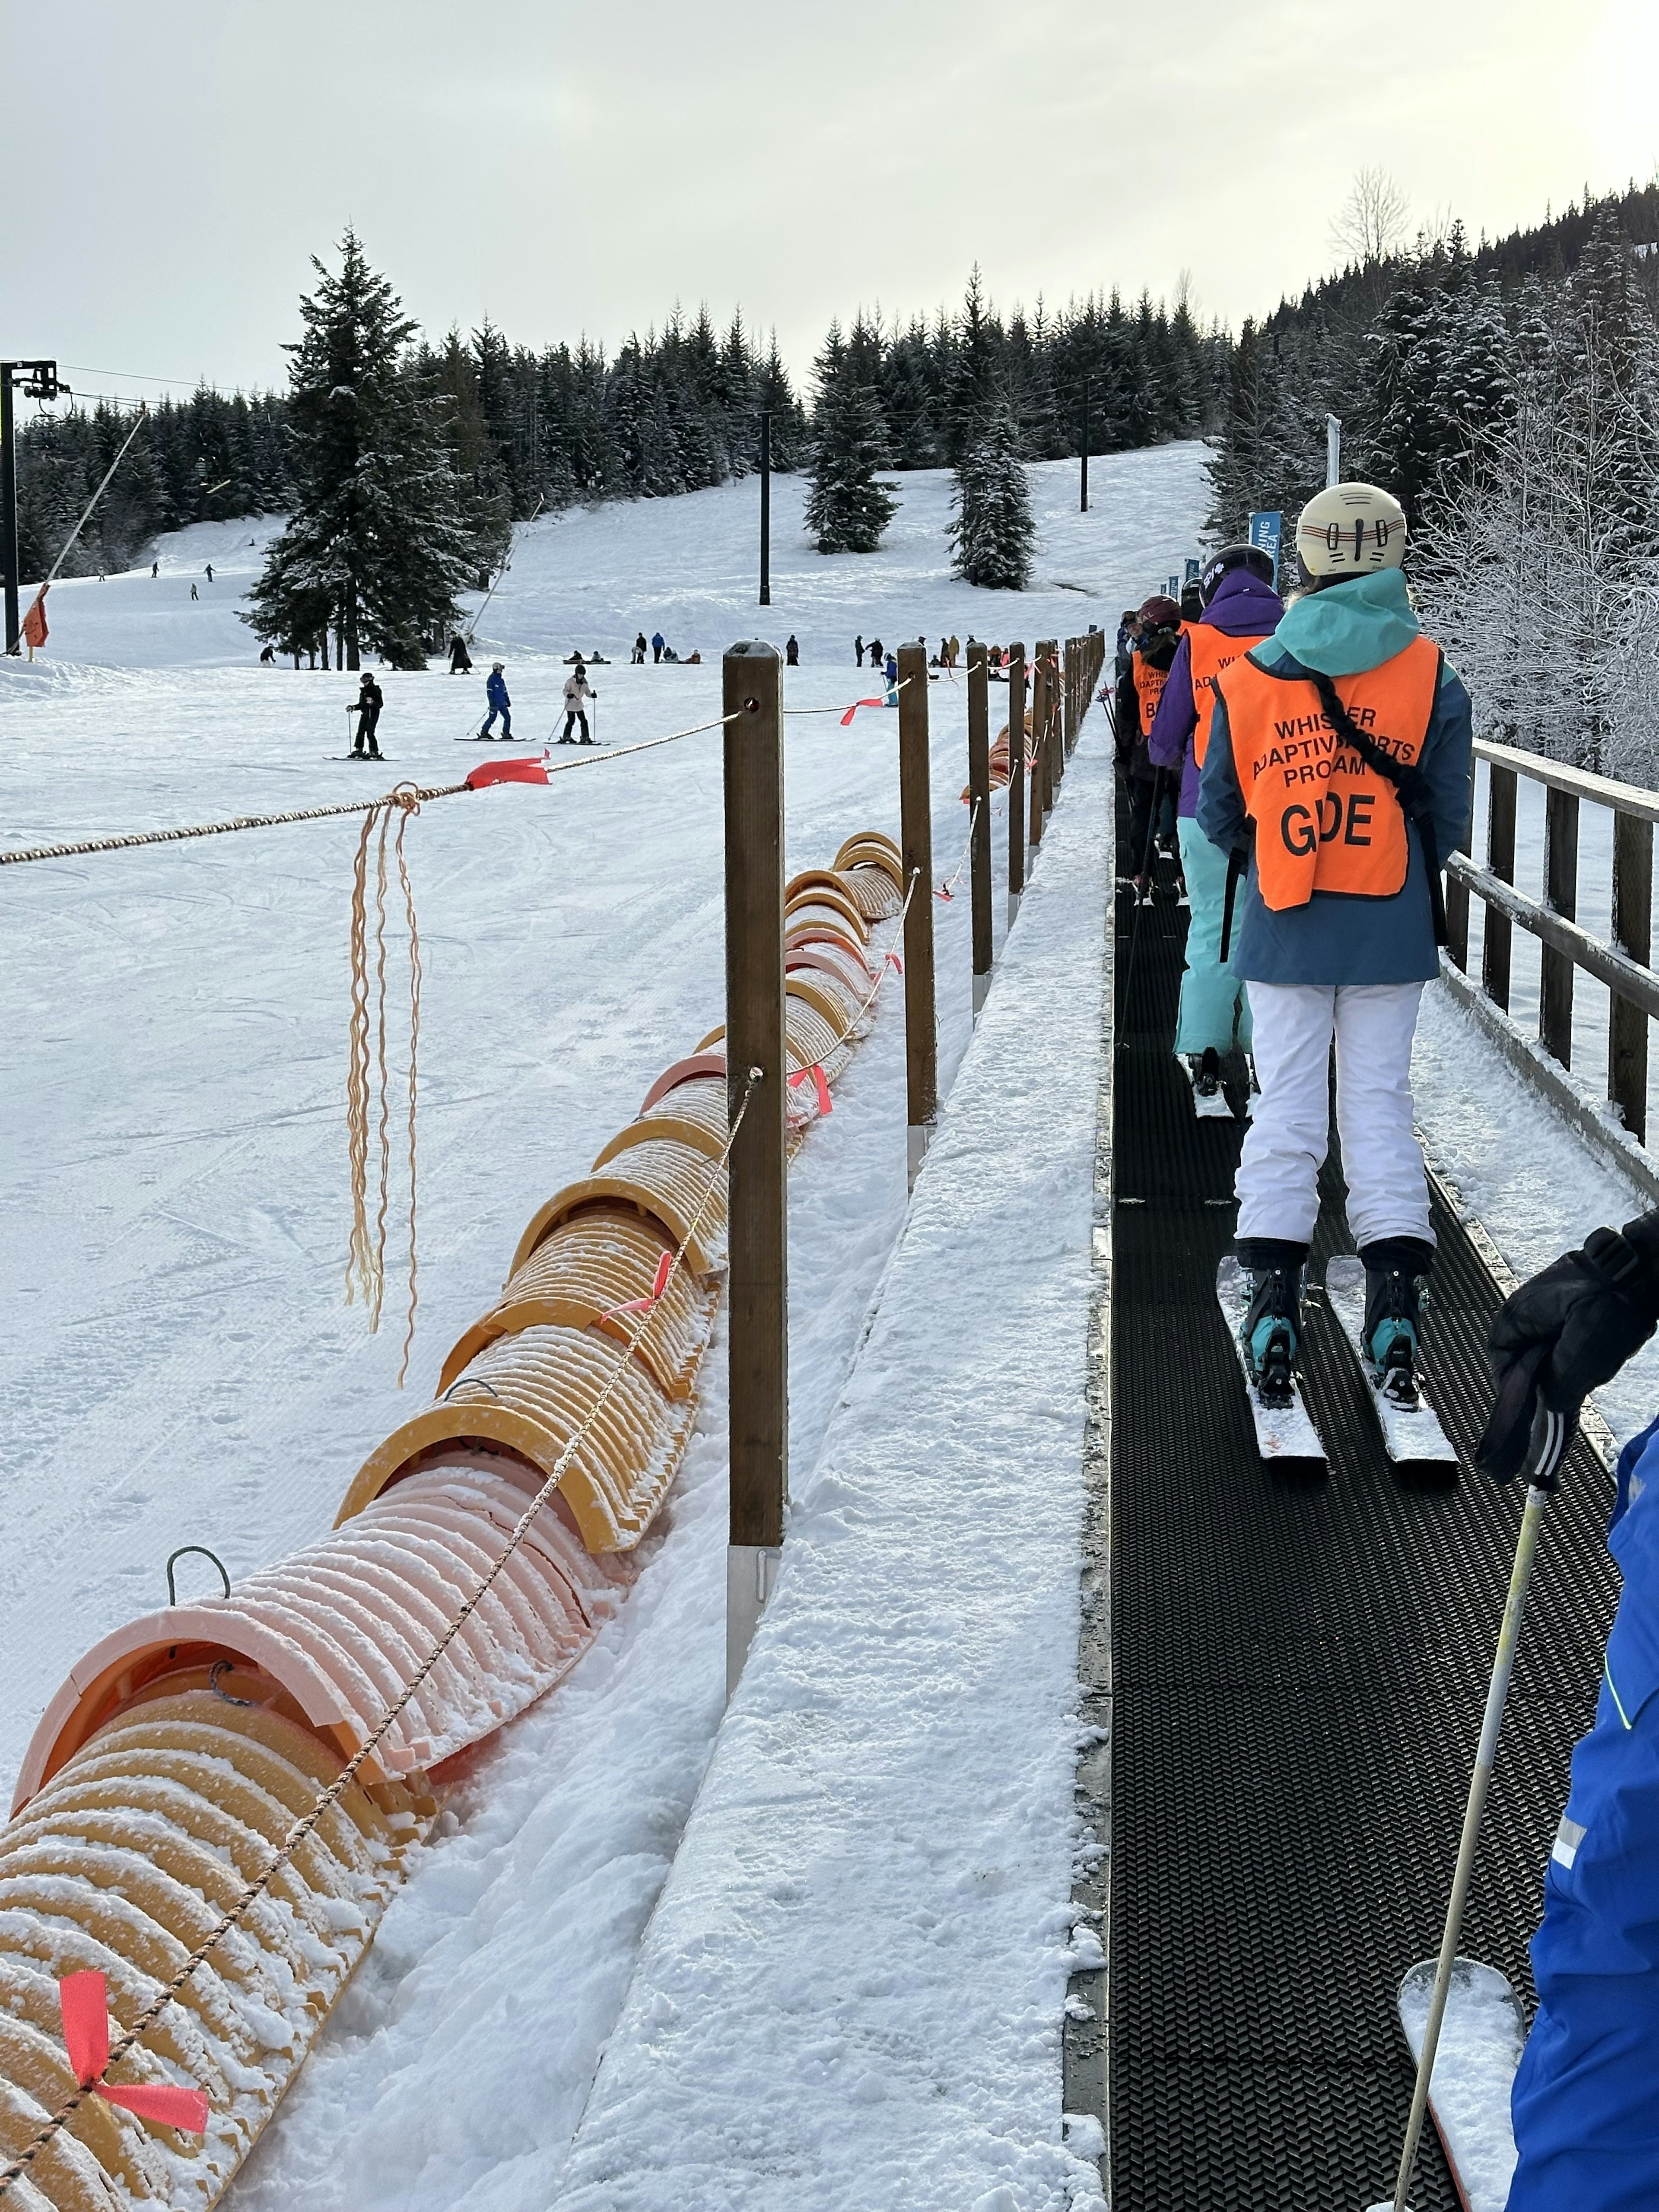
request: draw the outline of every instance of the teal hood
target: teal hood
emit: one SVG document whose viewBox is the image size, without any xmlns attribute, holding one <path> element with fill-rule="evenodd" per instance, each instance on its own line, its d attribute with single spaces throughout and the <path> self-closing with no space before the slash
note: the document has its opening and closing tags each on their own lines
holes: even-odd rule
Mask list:
<svg viewBox="0 0 1659 2212">
<path fill-rule="evenodd" d="M 1401 652 L 1420 631 L 1401 570 L 1392 568 L 1376 571 L 1299 599 L 1286 609 L 1271 642 L 1307 667 L 1334 678 L 1368 672 Z"/>
</svg>

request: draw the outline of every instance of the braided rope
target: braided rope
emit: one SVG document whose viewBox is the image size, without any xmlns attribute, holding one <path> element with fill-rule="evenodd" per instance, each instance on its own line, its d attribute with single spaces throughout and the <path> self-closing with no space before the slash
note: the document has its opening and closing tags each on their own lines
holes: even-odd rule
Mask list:
<svg viewBox="0 0 1659 2212">
<path fill-rule="evenodd" d="M 389 802 L 392 793 L 375 799 L 260 816 L 240 816 L 222 822 L 58 844 L 0 851 L 0 866 L 63 859 L 361 813 L 373 814 Z M 737 717 L 732 714 L 628 746 L 604 748 L 574 760 L 544 764 L 547 777 L 649 750 L 724 726 Z M 412 795 L 416 805 L 476 788 L 464 781 L 448 786 L 414 789 Z"/>
<path fill-rule="evenodd" d="M 0 866 L 68 858 L 137 847 L 161 844 L 334 817 L 372 812 L 387 804 L 387 797 L 374 799 L 263 816 L 239 817 L 222 822 L 55 845 L 0 851 Z M 474 787 L 465 782 L 417 790 L 412 794 L 419 804 L 468 791 Z"/>
<path fill-rule="evenodd" d="M 78 2086 L 41 2126 L 27 2147 L 0 2174 L 0 2197 L 7 2195 L 112 2069 L 133 2049 L 225 1936 L 237 1928 L 331 1808 L 340 1801 L 522 1544 L 617 1387 L 620 1378 L 662 1306 L 659 1297 L 642 1315 L 604 1389 L 513 1529 L 501 1552 L 422 1660 L 404 1687 L 335 1779 L 307 1813 L 296 1819 L 261 1875 L 248 1884 L 168 1982 L 112 2045 L 102 2071 Z M 692 1241 L 726 1167 L 763 1071 L 751 1067 L 721 1154 L 714 1163 L 687 1228 L 685 1243 Z M 673 1251 L 664 1291 L 681 1265 L 684 1243 Z"/>
</svg>

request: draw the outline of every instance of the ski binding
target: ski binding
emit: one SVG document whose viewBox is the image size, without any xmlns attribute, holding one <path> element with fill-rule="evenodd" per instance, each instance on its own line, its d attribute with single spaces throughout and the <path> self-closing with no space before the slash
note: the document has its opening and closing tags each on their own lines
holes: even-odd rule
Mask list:
<svg viewBox="0 0 1659 2212">
<path fill-rule="evenodd" d="M 1213 1080 L 1213 1087 L 1206 1090 L 1197 1055 L 1183 1054 L 1177 1056 L 1192 1092 L 1195 1114 L 1199 1119 L 1207 1118 L 1232 1120 L 1233 1114 L 1218 1075 Z"/>
<path fill-rule="evenodd" d="M 1328 1261 L 1325 1278 L 1326 1299 L 1358 1360 L 1376 1416 L 1388 1457 L 1394 1462 L 1458 1468 L 1458 1456 L 1422 1390 L 1420 1370 L 1416 1390 L 1405 1396 L 1391 1394 L 1389 1384 L 1379 1376 L 1363 1342 L 1366 1291 L 1364 1264 L 1355 1256 L 1339 1256 Z"/>
<path fill-rule="evenodd" d="M 1326 1454 L 1317 1430 L 1304 1405 L 1300 1389 L 1292 1378 L 1288 1403 L 1281 1406 L 1265 1402 L 1251 1376 L 1242 1333 L 1250 1302 L 1249 1278 L 1235 1256 L 1221 1261 L 1217 1273 L 1217 1297 L 1240 1364 L 1255 1431 L 1260 1456 L 1273 1462 L 1325 1463 Z"/>
</svg>

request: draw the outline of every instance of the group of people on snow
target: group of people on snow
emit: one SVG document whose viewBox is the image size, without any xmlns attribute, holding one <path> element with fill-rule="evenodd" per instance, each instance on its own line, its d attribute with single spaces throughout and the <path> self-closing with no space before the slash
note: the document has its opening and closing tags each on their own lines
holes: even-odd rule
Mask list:
<svg viewBox="0 0 1659 2212">
<path fill-rule="evenodd" d="M 1211 556 L 1187 606 L 1159 593 L 1123 616 L 1113 695 L 1117 763 L 1128 786 L 1132 849 L 1125 888 L 1144 906 L 1172 824 L 1189 926 L 1174 1046 L 1197 1097 L 1218 1092 L 1228 1056 L 1242 1054 L 1251 1096 L 1237 1173 L 1237 1255 L 1250 1291 L 1240 1348 L 1264 1404 L 1290 1388 L 1303 1328 L 1303 1291 L 1329 1134 L 1331 1057 L 1350 1225 L 1366 1272 L 1363 1349 L 1378 1389 L 1412 1390 L 1435 1249 L 1423 1152 L 1413 1130 L 1410 1062 L 1420 999 L 1445 939 L 1441 870 L 1469 834 L 1473 709 L 1464 684 L 1419 622 L 1402 570 L 1407 517 L 1384 489 L 1343 483 L 1318 493 L 1300 514 L 1295 540 L 1303 590 L 1281 599 L 1267 554 L 1239 544 Z M 1651 2069 L 1659 2032 L 1659 1443 L 1658 1419 L 1622 1453 L 1609 1543 L 1624 1577 L 1593 1728 L 1577 1746 L 1531 1955 L 1540 2002 L 1511 2097 L 1517 2160 L 1507 2212 L 1630 2212 L 1659 2204 L 1659 2143 Z M 1480 1444 L 1481 1463 L 1501 1480 L 1522 1468 L 1540 1407 L 1574 1420 L 1588 1392 L 1609 1380 L 1659 1325 L 1659 1212 L 1594 1235 L 1512 1294 L 1493 1320 L 1488 1341 L 1498 1407 Z"/>
</svg>

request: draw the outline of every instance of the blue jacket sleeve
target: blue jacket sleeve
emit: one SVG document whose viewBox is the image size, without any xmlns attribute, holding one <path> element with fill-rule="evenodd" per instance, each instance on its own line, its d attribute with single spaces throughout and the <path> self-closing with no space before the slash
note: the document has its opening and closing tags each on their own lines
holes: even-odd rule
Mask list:
<svg viewBox="0 0 1659 2212">
<path fill-rule="evenodd" d="M 1231 732 L 1224 696 L 1218 693 L 1200 787 L 1195 817 L 1201 833 L 1215 846 L 1230 853 L 1246 827 L 1246 811 L 1234 764 Z"/>
<path fill-rule="evenodd" d="M 1453 851 L 1467 851 L 1471 823 L 1472 705 L 1465 686 L 1455 670 L 1445 663 L 1420 758 L 1420 767 L 1429 790 L 1441 866 Z"/>
<path fill-rule="evenodd" d="M 1180 768 L 1197 724 L 1197 714 L 1193 697 L 1188 640 L 1182 636 L 1155 714 L 1148 744 L 1149 756 L 1155 767 L 1170 769 Z"/>
</svg>

